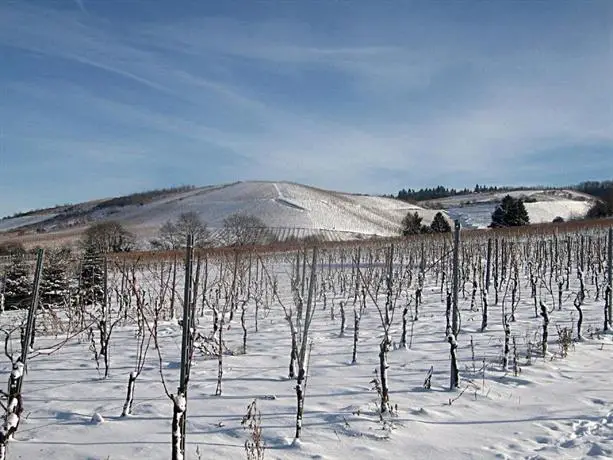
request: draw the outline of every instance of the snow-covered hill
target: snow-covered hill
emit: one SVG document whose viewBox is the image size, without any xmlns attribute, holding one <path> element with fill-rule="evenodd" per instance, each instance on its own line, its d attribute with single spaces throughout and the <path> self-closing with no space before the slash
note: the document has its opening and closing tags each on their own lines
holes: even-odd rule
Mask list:
<svg viewBox="0 0 613 460">
<path fill-rule="evenodd" d="M 14 230 L 19 228 L 33 226 L 43 222 L 56 216 L 56 214 L 48 213 L 41 213 L 43 214 L 38 214 L 18 217 L 1 219 L 0 222 L 0 232 Z"/>
<path fill-rule="evenodd" d="M 466 195 L 460 195 L 441 199 L 422 202 L 424 206 L 445 209 L 452 219 L 459 219 L 465 227 L 480 228 L 486 228 L 491 222 L 491 215 L 504 196 L 508 195 L 526 200 L 525 205 L 529 215 L 531 223 L 539 223 L 552 222 L 555 217 L 561 217 L 565 220 L 584 217 L 595 201 L 595 197 L 570 190 L 521 190 L 523 191 L 478 193 Z"/>
<path fill-rule="evenodd" d="M 287 182 L 248 181 L 221 185 L 175 190 L 143 199 L 132 200 L 128 197 L 92 201 L 64 207 L 40 211 L 22 216 L 0 220 L 0 241 L 19 231 L 19 239 L 27 245 L 35 245 L 50 241 L 56 244 L 69 244 L 77 240 L 84 228 L 92 223 L 107 220 L 118 220 L 136 235 L 141 247 L 145 247 L 164 222 L 175 219 L 182 213 L 195 211 L 215 235 L 221 233 L 224 219 L 235 213 L 254 215 L 263 221 L 279 241 L 312 237 L 328 241 L 343 241 L 377 236 L 386 237 L 398 235 L 402 219 L 409 212 L 416 212 L 423 217 L 423 224 L 429 224 L 438 210 L 445 210 L 450 219 L 459 219 L 465 228 L 486 228 L 491 221 L 491 214 L 507 192 L 471 194 L 421 202 L 419 206 L 389 198 L 343 193 Z M 508 192 L 511 196 L 525 199 L 531 223 L 550 222 L 558 215 L 566 220 L 585 216 L 595 199 L 591 196 L 568 190 L 525 190 Z"/>
<path fill-rule="evenodd" d="M 102 201 L 80 204 L 52 214 L 44 213 L 26 218 L 11 218 L 0 221 L 0 231 L 19 229 L 49 233 L 108 219 L 119 220 L 144 242 L 153 236 L 164 222 L 175 219 L 182 213 L 195 211 L 213 232 L 222 228 L 224 218 L 236 213 L 253 215 L 261 219 L 279 239 L 300 238 L 316 235 L 327 240 L 345 240 L 375 236 L 393 236 L 398 234 L 402 218 L 410 211 L 416 211 L 422 216 L 425 224 L 429 224 L 437 211 L 388 198 L 335 192 L 289 182 L 258 182 L 254 181 L 199 188 L 166 195 L 143 204 L 131 204 L 124 206 L 101 206 Z"/>
</svg>

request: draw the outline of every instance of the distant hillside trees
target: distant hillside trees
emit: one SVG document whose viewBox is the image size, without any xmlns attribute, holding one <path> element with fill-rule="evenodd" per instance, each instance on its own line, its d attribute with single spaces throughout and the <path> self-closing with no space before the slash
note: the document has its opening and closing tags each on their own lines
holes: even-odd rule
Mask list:
<svg viewBox="0 0 613 460">
<path fill-rule="evenodd" d="M 490 227 L 494 228 L 520 226 L 529 224 L 529 217 L 526 209 L 523 200 L 514 198 L 507 194 L 492 214 L 492 220 Z"/>
<path fill-rule="evenodd" d="M 158 232 L 158 237 L 150 242 L 153 249 L 172 250 L 181 248 L 186 245 L 187 235 L 191 234 L 194 235 L 194 247 L 204 247 L 210 244 L 210 234 L 207 224 L 201 220 L 199 215 L 195 212 L 187 212 L 181 214 L 174 222 L 168 221 L 162 225 Z"/>
<path fill-rule="evenodd" d="M 26 211 L 21 212 L 17 212 L 9 216 L 9 215 L 0 218 L 0 220 L 30 216 L 38 214 L 56 212 L 68 207 L 73 206 L 69 203 L 61 204 L 63 205 L 58 204 L 49 208 L 43 208 L 33 209 Z"/>
<path fill-rule="evenodd" d="M 571 188 L 577 191 L 591 195 L 601 199 L 606 199 L 612 195 L 613 189 L 613 180 L 598 182 L 600 181 L 589 181 L 583 182 Z"/>
<path fill-rule="evenodd" d="M 446 188 L 446 187 L 440 185 L 432 188 L 423 188 L 418 190 L 410 189 L 403 189 L 399 191 L 395 198 L 405 201 L 411 202 L 414 201 L 421 201 L 425 200 L 440 199 L 452 196 L 471 193 L 471 190 L 467 189 L 459 190 Z"/>
<path fill-rule="evenodd" d="M 474 189 L 465 188 L 461 189 L 450 188 L 440 185 L 431 188 L 409 189 L 402 189 L 395 195 L 388 195 L 391 197 L 410 202 L 441 199 L 455 196 L 476 193 L 509 192 L 519 190 L 529 190 L 546 189 L 551 188 L 546 186 L 526 186 L 522 187 L 500 186 L 491 186 L 476 184 Z M 569 189 L 588 194 L 598 198 L 605 199 L 613 189 L 613 181 L 609 180 L 607 181 L 587 181 L 569 187 Z"/>
<path fill-rule="evenodd" d="M 466 195 L 480 193 L 495 193 L 525 190 L 542 190 L 551 189 L 551 187 L 545 186 L 491 186 L 476 184 L 473 189 L 466 188 L 460 189 L 450 188 L 440 185 L 432 188 L 410 189 L 402 189 L 395 195 L 388 195 L 388 197 L 394 198 L 409 202 L 415 202 L 429 200 L 436 200 L 461 195 Z M 613 185 L 613 181 L 608 181 L 604 182 L 587 182 L 568 188 L 593 195 L 598 197 L 602 197 L 602 190 Z"/>
<path fill-rule="evenodd" d="M 593 181 L 589 182 L 584 182 L 575 187 L 577 191 L 589 194 L 599 199 L 589 210 L 586 217 L 590 219 L 601 218 L 613 216 L 613 181 L 604 181 L 602 182 Z"/>
<path fill-rule="evenodd" d="M 391 195 L 391 197 L 405 201 L 410 202 L 441 199 L 461 195 L 465 195 L 475 193 L 502 192 L 506 192 L 521 189 L 516 187 L 508 187 L 504 186 L 500 187 L 496 186 L 489 186 L 476 184 L 474 189 L 465 188 L 463 189 L 448 188 L 441 185 L 432 188 L 410 189 L 403 189 L 398 192 L 396 196 Z"/>
<path fill-rule="evenodd" d="M 164 198 L 171 195 L 186 192 L 195 189 L 195 187 L 190 185 L 185 186 L 171 187 L 135 193 L 129 195 L 108 199 L 96 204 L 93 210 L 101 210 L 112 207 L 123 207 L 131 205 L 137 205 L 141 206 L 158 199 Z"/>
</svg>

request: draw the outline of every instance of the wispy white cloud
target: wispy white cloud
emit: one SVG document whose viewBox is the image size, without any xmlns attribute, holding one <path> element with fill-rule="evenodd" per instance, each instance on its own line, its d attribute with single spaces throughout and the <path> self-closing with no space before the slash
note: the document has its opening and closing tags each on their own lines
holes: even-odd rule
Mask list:
<svg viewBox="0 0 613 460">
<path fill-rule="evenodd" d="M 528 165 L 540 153 L 570 146 L 613 145 L 613 52 L 611 27 L 602 26 L 602 16 L 612 18 L 611 9 L 603 3 L 602 14 L 587 14 L 576 23 L 583 30 L 563 30 L 569 20 L 555 18 L 532 25 L 531 34 L 501 17 L 500 43 L 496 43 L 496 25 L 464 24 L 437 16 L 435 23 L 418 14 L 405 18 L 406 34 L 395 26 L 373 25 L 366 20 L 332 36 L 292 16 L 250 20 L 195 14 L 191 17 L 161 17 L 154 21 L 120 21 L 96 14 L 94 5 L 83 12 L 12 3 L 0 5 L 0 45 L 46 57 L 61 67 L 65 61 L 118 79 L 113 85 L 94 76 L 64 73 L 62 79 L 10 81 L 4 85 L 46 108 L 39 121 L 49 126 L 63 122 L 65 131 L 54 141 L 43 128 L 39 139 L 63 152 L 79 152 L 97 162 L 106 157 L 133 161 L 144 156 L 157 163 L 170 164 L 201 149 L 202 153 L 215 147 L 227 157 L 209 168 L 228 179 L 269 178 L 299 180 L 321 186 L 356 191 L 391 192 L 400 187 L 428 185 L 440 177 L 453 178 L 455 186 L 487 179 L 503 182 L 518 179 L 506 165 Z M 80 112 L 91 116 L 86 134 L 75 133 L 72 143 L 68 126 L 84 124 Z M 44 120 L 51 106 L 61 100 L 60 120 Z M 119 134 L 111 128 L 96 130 L 96 122 L 102 127 L 120 125 L 133 132 Z M 215 182 L 215 172 L 202 181 Z M 167 145 L 177 146 L 170 155 Z"/>
<path fill-rule="evenodd" d="M 74 0 L 77 6 L 81 12 L 86 13 L 87 13 L 87 11 L 85 7 L 84 1 L 82 0 Z"/>
</svg>

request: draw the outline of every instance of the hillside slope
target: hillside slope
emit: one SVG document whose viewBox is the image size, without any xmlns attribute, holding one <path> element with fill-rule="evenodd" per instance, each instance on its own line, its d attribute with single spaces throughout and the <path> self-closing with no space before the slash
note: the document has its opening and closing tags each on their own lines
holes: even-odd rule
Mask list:
<svg viewBox="0 0 613 460">
<path fill-rule="evenodd" d="M 388 198 L 335 192 L 288 182 L 263 182 L 253 181 L 198 188 L 171 194 L 142 204 L 131 204 L 120 206 L 100 206 L 101 201 L 79 204 L 61 212 L 48 213 L 42 212 L 35 216 L 0 220 L 0 231 L 19 230 L 26 232 L 60 233 L 95 222 L 111 219 L 119 221 L 136 234 L 142 244 L 153 236 L 164 222 L 175 219 L 183 212 L 196 212 L 214 233 L 223 227 L 223 220 L 234 213 L 255 215 L 272 229 L 278 239 L 301 238 L 315 235 L 325 240 L 345 240 L 375 236 L 393 236 L 398 234 L 402 218 L 410 211 L 418 212 L 424 219 L 424 223 L 430 223 L 436 211 Z"/>
<path fill-rule="evenodd" d="M 577 218 L 583 218 L 595 201 L 595 197 L 570 190 L 523 190 L 523 191 L 478 193 L 466 195 L 461 195 L 440 199 L 420 202 L 424 207 L 444 208 L 452 219 L 459 219 L 465 227 L 476 228 L 486 228 L 491 222 L 491 215 L 504 196 L 508 194 L 515 198 L 521 198 L 528 201 L 525 204 L 531 223 L 540 223 L 551 222 L 558 216 L 566 220 Z"/>
</svg>

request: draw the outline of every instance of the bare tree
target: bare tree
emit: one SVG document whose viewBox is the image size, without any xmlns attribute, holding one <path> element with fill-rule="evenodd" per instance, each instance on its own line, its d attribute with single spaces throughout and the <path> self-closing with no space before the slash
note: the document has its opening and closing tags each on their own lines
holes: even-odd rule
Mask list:
<svg viewBox="0 0 613 460">
<path fill-rule="evenodd" d="M 202 221 L 200 217 L 196 212 L 191 211 L 180 214 L 176 221 L 166 221 L 159 230 L 157 238 L 151 241 L 151 245 L 156 249 L 179 249 L 185 246 L 185 242 L 189 234 L 194 235 L 194 247 L 203 247 L 208 245 L 210 241 L 210 233 L 206 223 Z"/>
<path fill-rule="evenodd" d="M 376 376 L 372 382 L 379 393 L 380 401 L 380 414 L 391 412 L 392 408 L 389 399 L 388 372 L 389 367 L 387 357 L 392 345 L 390 331 L 393 320 L 396 304 L 401 291 L 394 287 L 394 274 L 393 270 L 394 256 L 394 245 L 392 244 L 386 252 L 386 269 L 387 273 L 377 280 L 367 280 L 359 267 L 357 268 L 358 273 L 361 278 L 365 289 L 379 313 L 383 334 L 379 347 L 379 367 L 376 371 Z M 381 305 L 377 298 L 379 286 L 381 281 L 385 281 L 386 289 L 386 298 L 385 305 Z"/>
<path fill-rule="evenodd" d="M 267 226 L 261 219 L 255 216 L 246 214 L 241 214 L 237 213 L 229 216 L 223 220 L 224 234 L 224 239 L 227 244 L 238 246 L 260 244 L 264 244 L 270 241 L 271 236 Z"/>
<path fill-rule="evenodd" d="M 122 224 L 116 221 L 106 221 L 91 225 L 85 232 L 84 236 L 81 243 L 86 250 L 94 253 L 103 254 L 117 252 L 123 252 L 130 251 L 134 246 L 134 235 L 125 229 Z"/>
<path fill-rule="evenodd" d="M 124 417 L 131 415 L 133 406 L 135 384 L 143 369 L 146 362 L 147 354 L 153 335 L 157 333 L 157 326 L 161 310 L 158 306 L 161 302 L 161 298 L 155 298 L 150 294 L 150 302 L 147 302 L 144 297 L 145 293 L 144 290 L 139 289 L 136 278 L 135 267 L 131 267 L 131 279 L 129 279 L 130 287 L 136 300 L 136 321 L 138 329 L 136 335 L 136 360 L 133 371 L 129 375 L 126 397 L 121 416 Z M 153 317 L 153 329 L 146 326 L 146 316 L 150 313 Z M 153 304 L 153 311 L 148 311 L 147 306 Z M 163 297 L 163 288 L 161 294 Z"/>
<path fill-rule="evenodd" d="M 106 256 L 102 261 L 102 298 L 93 300 L 89 309 L 82 311 L 90 320 L 93 325 L 89 330 L 90 349 L 94 356 L 98 370 L 100 370 L 100 361 L 102 357 L 104 368 L 104 379 L 108 378 L 111 364 L 110 351 L 111 350 L 110 343 L 112 334 L 116 326 L 126 319 L 129 303 L 124 300 L 131 294 L 128 286 L 122 284 L 122 290 L 118 294 L 119 302 L 115 307 L 112 303 L 109 294 L 110 289 L 108 283 L 109 279 L 108 262 Z"/>
</svg>

